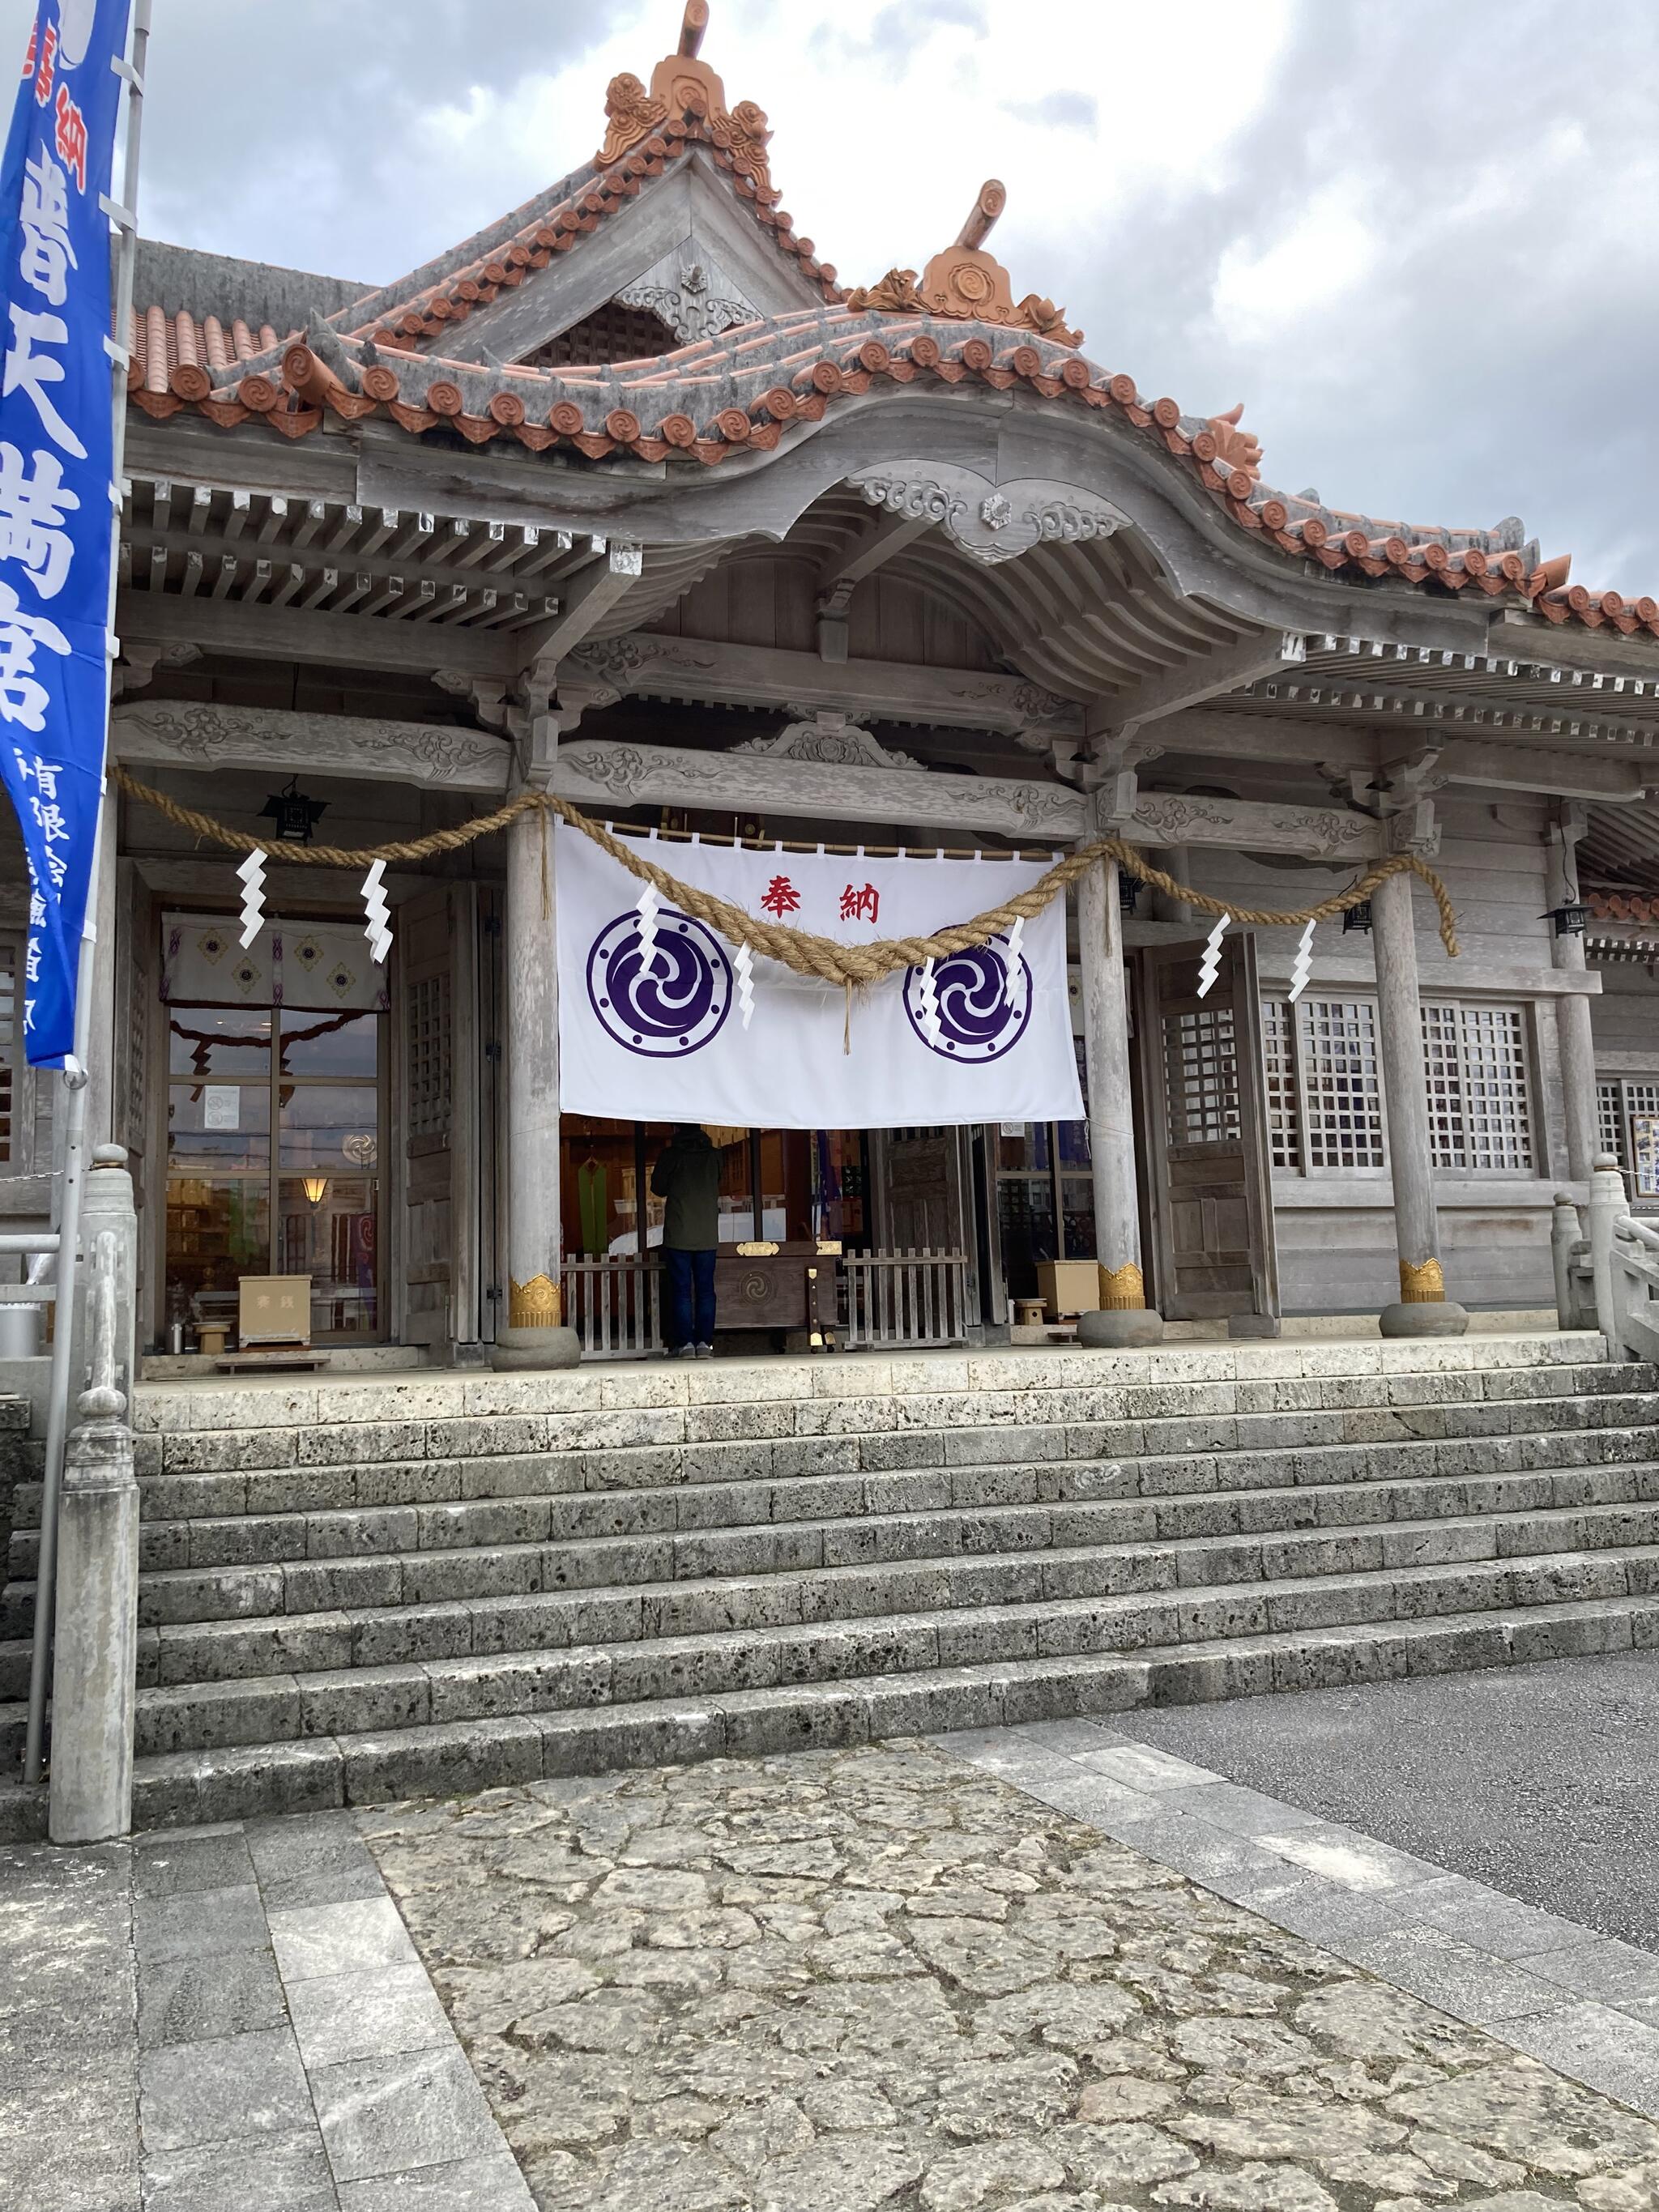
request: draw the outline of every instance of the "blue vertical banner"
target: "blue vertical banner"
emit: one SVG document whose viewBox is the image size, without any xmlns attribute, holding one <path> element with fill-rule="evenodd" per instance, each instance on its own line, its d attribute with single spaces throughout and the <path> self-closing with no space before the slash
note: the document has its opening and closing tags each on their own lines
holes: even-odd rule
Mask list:
<svg viewBox="0 0 1659 2212">
<path fill-rule="evenodd" d="M 0 375 L 0 775 L 21 824 L 31 882 L 24 1000 L 24 1043 L 29 1065 L 59 1067 L 74 1048 L 77 970 L 101 794 L 107 711 L 112 471 L 110 223 L 99 202 L 109 187 L 130 0 L 39 0 L 0 171 L 0 295 L 4 371 Z"/>
</svg>

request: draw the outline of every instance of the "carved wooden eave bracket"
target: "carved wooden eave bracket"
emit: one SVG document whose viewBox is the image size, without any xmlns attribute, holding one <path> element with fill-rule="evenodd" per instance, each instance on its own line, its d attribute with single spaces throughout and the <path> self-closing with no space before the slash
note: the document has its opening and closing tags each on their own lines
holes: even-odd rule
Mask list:
<svg viewBox="0 0 1659 2212">
<path fill-rule="evenodd" d="M 949 463 L 920 463 L 879 466 L 852 474 L 847 480 L 870 506 L 942 529 L 959 550 L 981 564 L 994 565 L 1014 558 L 1040 543 L 1074 543 L 1110 536 L 1127 524 L 1128 517 L 1111 502 L 1062 482 L 1028 477 L 997 483 L 974 471 Z"/>
<path fill-rule="evenodd" d="M 730 157 L 733 172 L 749 181 L 758 200 L 770 204 L 779 197 L 770 178 L 767 149 L 771 135 L 764 112 L 754 101 L 744 100 L 729 108 L 724 86 L 718 74 L 697 57 L 709 19 L 708 0 L 687 0 L 678 49 L 656 64 L 648 88 L 631 72 L 622 72 L 611 80 L 605 96 L 606 132 L 596 158 L 599 168 L 607 170 L 667 125 L 694 119 L 705 123 L 714 144 Z"/>
<path fill-rule="evenodd" d="M 1006 204 L 1006 186 L 991 179 L 981 186 L 973 209 L 952 246 L 931 258 L 918 282 L 915 270 L 894 268 L 874 286 L 851 290 L 846 302 L 849 310 L 894 313 L 929 313 L 1032 331 L 1056 343 L 1076 349 L 1082 343 L 1082 332 L 1066 328 L 1063 311 L 1045 297 L 1029 293 L 1016 303 L 1009 271 L 984 248 L 984 240 Z"/>
</svg>

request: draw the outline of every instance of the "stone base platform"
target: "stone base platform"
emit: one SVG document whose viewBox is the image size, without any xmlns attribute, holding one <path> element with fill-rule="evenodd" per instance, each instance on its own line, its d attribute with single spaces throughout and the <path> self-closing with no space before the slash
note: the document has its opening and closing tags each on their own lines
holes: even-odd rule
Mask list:
<svg viewBox="0 0 1659 2212">
<path fill-rule="evenodd" d="M 1595 1334 L 1474 1334 L 1437 1342 L 1240 1342 L 1115 1352 L 1066 1350 L 588 1366 L 568 1374 L 434 1371 L 142 1386 L 136 1410 L 143 1501 L 137 1816 L 145 1826 L 216 1820 L 726 1753 L 753 1753 L 1659 1644 L 1659 1371 L 1607 1364 Z M 21 1486 L 0 1618 L 1 1761 L 20 1739 L 40 1495 Z"/>
</svg>

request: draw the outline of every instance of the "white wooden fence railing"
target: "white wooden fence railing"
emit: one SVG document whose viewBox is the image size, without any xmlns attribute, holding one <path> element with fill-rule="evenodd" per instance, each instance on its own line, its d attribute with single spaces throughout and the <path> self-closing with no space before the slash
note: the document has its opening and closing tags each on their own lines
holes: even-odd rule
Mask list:
<svg viewBox="0 0 1659 2212">
<path fill-rule="evenodd" d="M 584 1360 L 647 1358 L 663 1350 L 661 1306 L 662 1270 L 659 1262 L 619 1256 L 565 1261 L 562 1270 L 564 1321 L 580 1337 Z"/>
<path fill-rule="evenodd" d="M 957 1252 L 914 1251 L 848 1255 L 840 1262 L 841 1323 L 846 1348 L 945 1346 L 966 1341 L 966 1256 Z"/>
<path fill-rule="evenodd" d="M 1659 1231 L 1631 1215 L 1622 1175 L 1610 1156 L 1598 1158 L 1592 1177 L 1589 1208 L 1589 1263 L 1594 1285 L 1596 1322 L 1606 1340 L 1611 1359 L 1659 1361 Z"/>
</svg>

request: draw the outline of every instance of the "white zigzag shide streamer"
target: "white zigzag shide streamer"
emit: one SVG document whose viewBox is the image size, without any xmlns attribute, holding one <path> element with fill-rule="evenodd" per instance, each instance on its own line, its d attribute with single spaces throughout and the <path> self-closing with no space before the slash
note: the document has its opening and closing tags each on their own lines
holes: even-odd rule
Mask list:
<svg viewBox="0 0 1659 2212">
<path fill-rule="evenodd" d="M 1288 1003 L 1295 1003 L 1304 993 L 1310 976 L 1312 945 L 1316 923 L 1310 920 L 1304 927 L 1291 967 L 1290 988 L 1287 995 Z"/>
<path fill-rule="evenodd" d="M 1200 965 L 1197 996 L 1200 999 L 1206 997 L 1214 984 L 1219 971 L 1221 943 L 1231 918 L 1229 913 L 1218 917 L 1207 939 Z"/>
<path fill-rule="evenodd" d="M 240 945 L 246 950 L 263 927 L 266 854 L 258 848 L 249 853 L 236 872 L 243 885 Z"/>
<path fill-rule="evenodd" d="M 943 1030 L 939 1018 L 934 961 L 931 958 L 923 964 L 918 990 L 921 1024 L 930 1045 L 938 1046 Z"/>
<path fill-rule="evenodd" d="M 639 920 L 639 940 L 641 975 L 648 977 L 653 974 L 657 937 L 657 919 L 661 902 L 655 885 L 647 883 L 637 903 L 636 911 Z"/>
<path fill-rule="evenodd" d="M 749 1029 L 753 1016 L 755 1000 L 753 983 L 753 957 L 747 945 L 739 945 L 736 949 L 733 962 L 740 1012 L 741 1025 L 745 1031 Z"/>
<path fill-rule="evenodd" d="M 372 959 L 378 964 L 385 961 L 392 942 L 389 908 L 383 885 L 386 861 L 377 859 L 371 866 L 361 887 L 366 911 L 365 935 L 368 939 Z"/>
<path fill-rule="evenodd" d="M 1014 1005 L 1017 994 L 1017 984 L 1021 964 L 1024 921 L 1024 916 L 1017 916 L 1009 933 L 1003 957 L 1005 969 L 1004 1003 L 1011 1007 Z"/>
</svg>

